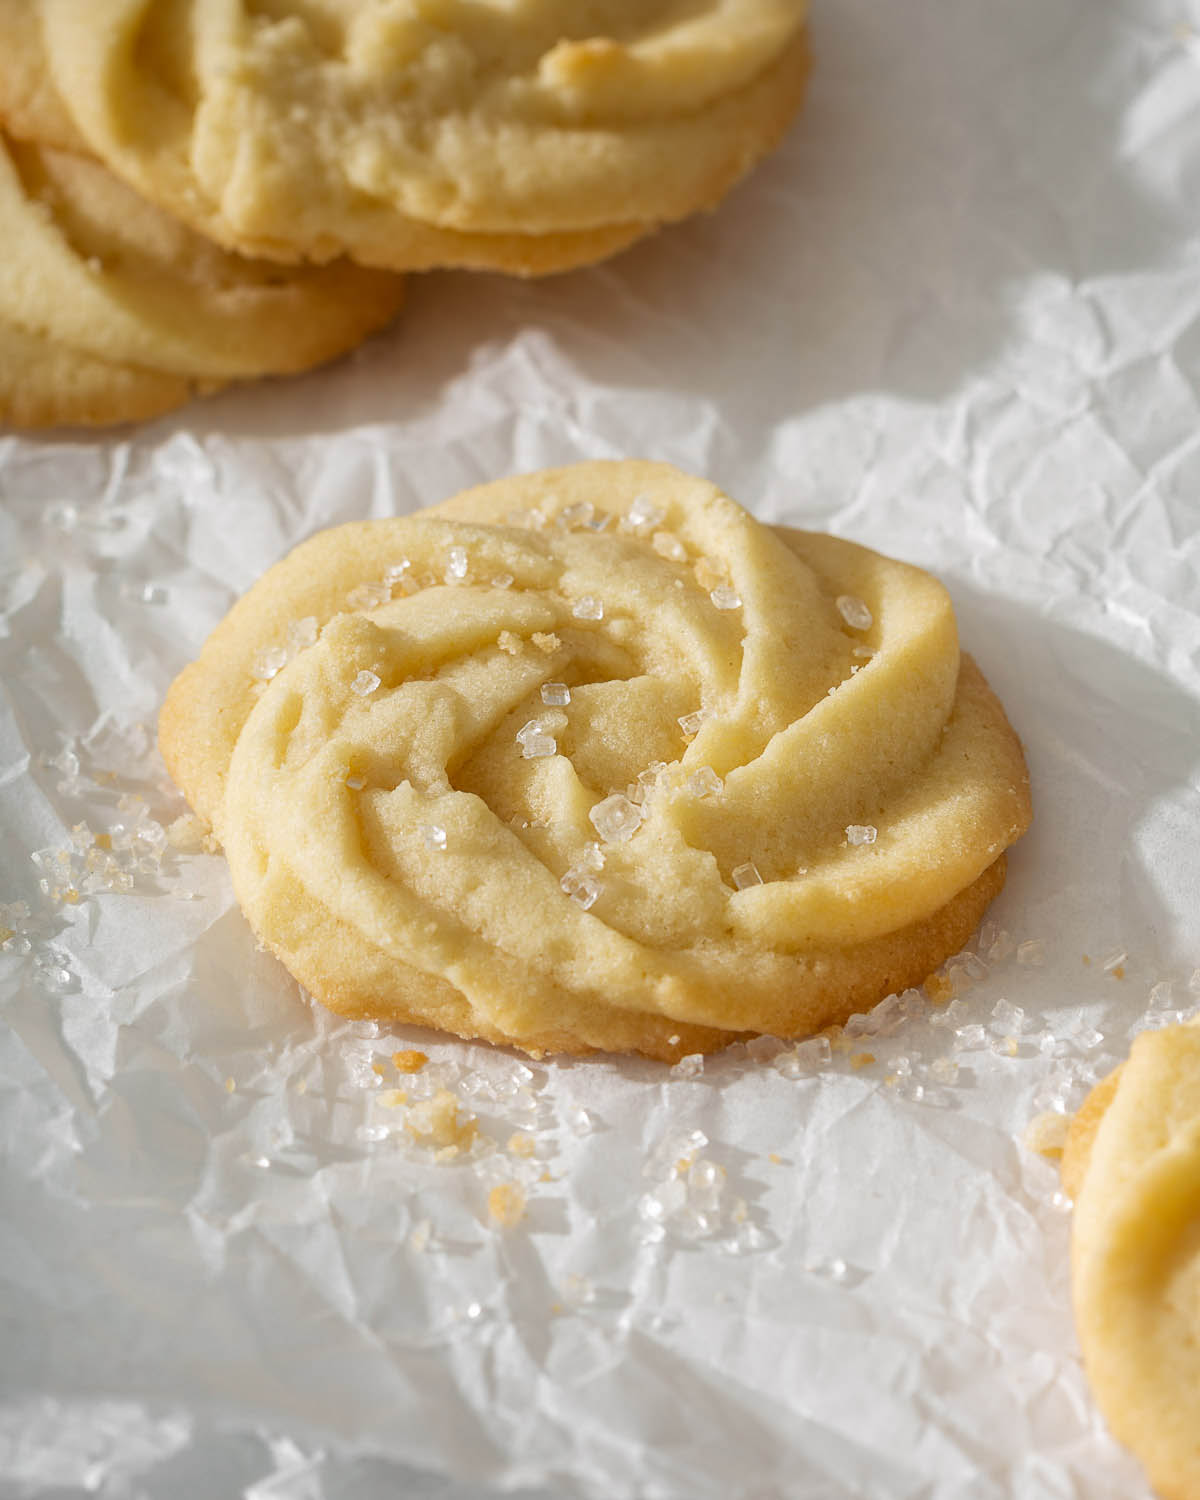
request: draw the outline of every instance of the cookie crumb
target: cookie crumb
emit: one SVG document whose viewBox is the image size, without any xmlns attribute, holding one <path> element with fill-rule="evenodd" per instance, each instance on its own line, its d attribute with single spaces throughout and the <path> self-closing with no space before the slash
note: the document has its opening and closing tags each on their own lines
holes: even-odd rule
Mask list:
<svg viewBox="0 0 1200 1500">
<path fill-rule="evenodd" d="M 452 1091 L 442 1088 L 430 1099 L 416 1104 L 410 1108 L 404 1123 L 417 1144 L 436 1149 L 437 1160 L 448 1159 L 469 1147 L 479 1132 L 475 1117 L 460 1110 L 460 1101 Z"/>
<path fill-rule="evenodd" d="M 544 654 L 549 655 L 561 648 L 561 641 L 557 633 L 534 632 L 531 637 L 532 644 Z"/>
<path fill-rule="evenodd" d="M 520 654 L 523 648 L 523 640 L 510 630 L 502 630 L 498 636 L 497 643 L 499 649 L 513 656 Z"/>
<path fill-rule="evenodd" d="M 1022 1140 L 1027 1148 L 1049 1159 L 1058 1159 L 1062 1156 L 1070 1124 L 1070 1117 L 1052 1110 L 1046 1110 L 1034 1117 L 1027 1126 Z"/>
<path fill-rule="evenodd" d="M 430 1060 L 425 1053 L 414 1049 L 403 1049 L 393 1052 L 391 1060 L 393 1065 L 400 1074 L 414 1074 L 420 1071 Z"/>
<path fill-rule="evenodd" d="M 536 1146 L 535 1138 L 530 1133 L 517 1131 L 509 1137 L 506 1147 L 510 1154 L 523 1158 L 531 1158 L 534 1154 Z"/>
<path fill-rule="evenodd" d="M 506 1228 L 514 1227 L 524 1217 L 526 1205 L 526 1197 L 523 1189 L 516 1182 L 502 1182 L 493 1187 L 488 1196 L 488 1209 L 490 1217 L 500 1226 Z"/>
</svg>

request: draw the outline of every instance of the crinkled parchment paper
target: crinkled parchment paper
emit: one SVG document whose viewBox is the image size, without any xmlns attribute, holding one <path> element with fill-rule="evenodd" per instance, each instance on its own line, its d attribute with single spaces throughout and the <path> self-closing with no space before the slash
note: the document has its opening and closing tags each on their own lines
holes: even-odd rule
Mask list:
<svg viewBox="0 0 1200 1500">
<path fill-rule="evenodd" d="M 140 432 L 96 440 L 0 438 L 0 930 L 0 1491 L 6 1496 L 470 1497 L 879 1500 L 1127 1500 L 1145 1493 L 1137 1466 L 1106 1437 L 1082 1380 L 1068 1309 L 1067 1211 L 1052 1167 L 1021 1142 L 1032 1117 L 1072 1107 L 1139 1029 L 1194 1007 L 1200 948 L 1200 447 L 1195 378 L 1200 337 L 1200 5 L 1182 0 L 822 1 L 810 106 L 781 151 L 712 217 L 677 228 L 598 269 L 533 286 L 449 274 L 416 281 L 402 325 L 338 369 L 217 398 Z M 157 702 L 223 611 L 262 569 L 320 526 L 416 508 L 476 481 L 544 464 L 625 454 L 666 458 L 714 478 L 764 517 L 840 532 L 938 571 L 959 604 L 962 634 L 1000 693 L 1029 750 L 1037 817 L 972 958 L 950 969 L 954 1003 L 865 1021 L 850 1053 L 741 1051 L 674 1074 L 638 1061 L 526 1064 L 502 1052 L 340 1023 L 309 1004 L 244 926 L 219 857 L 164 846 L 162 829 L 183 810 L 152 747 Z M 411 1142 L 389 1092 L 403 1082 L 415 1098 L 446 1086 L 479 1121 L 478 1143 L 448 1161 Z M 508 1230 L 488 1219 L 487 1192 L 502 1180 L 522 1186 L 528 1211 Z M 402 1081 L 390 1059 L 400 1045 L 426 1050 L 430 1067 Z"/>
</svg>

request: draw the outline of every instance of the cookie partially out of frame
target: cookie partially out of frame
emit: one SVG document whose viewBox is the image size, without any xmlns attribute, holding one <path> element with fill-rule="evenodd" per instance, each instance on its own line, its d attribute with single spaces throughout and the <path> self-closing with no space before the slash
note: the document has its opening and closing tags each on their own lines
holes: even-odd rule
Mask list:
<svg viewBox="0 0 1200 1500">
<path fill-rule="evenodd" d="M 1071 1124 L 1062 1164 L 1063 1182 L 1075 1200 L 1072 1234 L 1072 1288 L 1077 1329 L 1090 1386 L 1114 1434 L 1138 1456 L 1157 1492 L 1168 1500 L 1200 1500 L 1200 1027 L 1195 1022 L 1138 1035 L 1126 1062 L 1096 1086 Z"/>
<path fill-rule="evenodd" d="M 320 1000 L 345 1014 L 414 1021 L 535 1051 L 633 1050 L 664 1058 L 718 1047 L 749 1031 L 801 1037 L 922 979 L 964 943 L 1003 881 L 1003 853 L 1029 823 L 1028 782 L 1019 743 L 975 665 L 960 653 L 947 594 L 929 575 L 836 538 L 766 528 L 710 484 L 658 463 L 586 463 L 483 486 L 413 517 L 346 525 L 314 536 L 266 574 L 237 605 L 173 686 L 160 716 L 161 747 L 175 779 L 224 844 L 238 898 L 257 933 Z"/>
<path fill-rule="evenodd" d="M 26 132 L 63 131 L 55 95 L 88 148 L 147 197 L 230 248 L 287 259 L 351 256 L 362 263 L 400 270 L 445 265 L 487 267 L 534 274 L 597 260 L 652 228 L 714 204 L 776 142 L 800 104 L 808 72 L 804 0 L 720 0 L 682 8 L 672 0 L 607 0 L 599 6 L 512 0 L 502 5 L 402 0 L 326 0 L 320 5 L 251 5 L 242 0 L 92 0 L 40 0 L 40 31 L 26 25 L 20 35 L 52 89 L 8 89 Z"/>
<path fill-rule="evenodd" d="M 100 360 L 210 382 L 303 370 L 345 351 L 391 319 L 402 301 L 402 279 L 342 262 L 320 267 L 288 267 L 248 259 L 220 249 L 138 196 L 93 159 L 0 137 L 0 317 L 30 333 Z"/>
<path fill-rule="evenodd" d="M 63 426 L 104 426 L 152 419 L 184 404 L 194 397 L 217 388 L 212 384 L 191 381 L 180 376 L 100 359 L 19 328 L 0 317 L 0 425 L 29 429 Z"/>
</svg>

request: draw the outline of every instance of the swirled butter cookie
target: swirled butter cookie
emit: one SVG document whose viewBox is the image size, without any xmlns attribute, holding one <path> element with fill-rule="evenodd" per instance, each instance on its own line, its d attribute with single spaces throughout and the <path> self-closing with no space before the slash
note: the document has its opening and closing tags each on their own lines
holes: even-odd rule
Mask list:
<svg viewBox="0 0 1200 1500">
<path fill-rule="evenodd" d="M 1096 1087 L 1071 1125 L 1063 1160 L 1063 1181 L 1075 1199 L 1072 1235 L 1072 1284 L 1077 1328 L 1089 1382 L 1113 1433 L 1141 1459 L 1156 1490 L 1168 1500 L 1200 1500 L 1200 1026 L 1191 1023 L 1137 1036 L 1128 1061 Z"/>
<path fill-rule="evenodd" d="M 0 317 L 28 332 L 97 359 L 196 380 L 217 381 L 302 370 L 345 351 L 394 316 L 402 296 L 401 278 L 340 262 L 321 267 L 282 267 L 225 252 L 148 203 L 89 158 L 0 137 L 0 221 L 5 226 L 0 256 Z"/>
<path fill-rule="evenodd" d="M 584 6 L 559 0 L 245 0 L 42 0 L 40 10 L 47 74 L 88 147 L 143 194 L 227 246 L 282 258 L 326 259 L 344 252 L 365 264 L 404 270 L 439 265 L 487 266 L 532 274 L 597 260 L 657 225 L 710 206 L 778 139 L 802 98 L 808 66 L 804 29 L 806 0 L 604 0 Z"/>
<path fill-rule="evenodd" d="M 960 655 L 950 602 L 932 577 L 843 540 L 764 527 L 712 485 L 660 464 L 596 462 L 482 486 L 417 516 L 341 526 L 307 541 L 251 588 L 172 687 L 159 726 L 171 774 L 223 842 L 239 901 L 257 932 L 322 1002 L 349 1015 L 411 1020 L 536 1051 L 636 1050 L 663 1058 L 719 1046 L 748 1031 L 802 1036 L 921 979 L 964 942 L 1003 880 L 1003 854 L 1030 819 L 1021 747 L 974 664 Z"/>
</svg>

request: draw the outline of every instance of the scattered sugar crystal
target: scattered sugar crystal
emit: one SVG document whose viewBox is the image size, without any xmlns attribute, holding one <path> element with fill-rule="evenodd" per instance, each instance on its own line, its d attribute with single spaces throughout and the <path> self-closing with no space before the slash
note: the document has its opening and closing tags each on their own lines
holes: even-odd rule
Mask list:
<svg viewBox="0 0 1200 1500">
<path fill-rule="evenodd" d="M 993 1037 L 990 1042 L 991 1051 L 998 1055 L 1013 1057 L 1018 1055 L 1019 1043 L 1016 1037 L 1011 1036 Z"/>
<path fill-rule="evenodd" d="M 709 597 L 714 607 L 721 611 L 731 611 L 742 607 L 742 597 L 732 587 L 721 585 L 711 590 Z"/>
<path fill-rule="evenodd" d="M 605 864 L 605 855 L 599 844 L 595 842 L 590 842 L 585 845 L 578 861 L 578 866 L 585 869 L 596 871 L 603 869 Z"/>
<path fill-rule="evenodd" d="M 1065 1055 L 1069 1049 L 1066 1040 L 1047 1030 L 1037 1036 L 1036 1043 L 1038 1049 L 1043 1055 L 1053 1057 L 1060 1057 Z"/>
<path fill-rule="evenodd" d="M 506 514 L 506 524 L 513 527 L 540 530 L 545 526 L 546 518 L 541 512 L 535 509 L 514 509 Z"/>
<path fill-rule="evenodd" d="M 612 513 L 605 511 L 596 511 L 585 523 L 586 529 L 597 533 L 603 531 L 612 519 Z"/>
<path fill-rule="evenodd" d="M 594 515 L 594 508 L 591 502 L 584 501 L 567 506 L 558 514 L 558 524 L 564 529 L 582 528 L 589 525 Z"/>
<path fill-rule="evenodd" d="M 592 1118 L 587 1109 L 581 1106 L 575 1106 L 567 1111 L 567 1123 L 573 1134 L 581 1138 L 591 1134 L 594 1127 Z"/>
<path fill-rule="evenodd" d="M 554 738 L 539 731 L 528 736 L 521 742 L 522 757 L 528 759 L 553 757 L 557 752 L 557 743 Z"/>
<path fill-rule="evenodd" d="M 850 1269 L 846 1261 L 838 1256 L 827 1260 L 812 1263 L 807 1269 L 832 1281 L 837 1284 L 843 1284 L 849 1279 Z"/>
<path fill-rule="evenodd" d="M 534 632 L 530 638 L 533 645 L 544 654 L 552 654 L 560 648 L 561 640 L 556 633 Z"/>
<path fill-rule="evenodd" d="M 958 1028 L 954 1033 L 954 1045 L 956 1050 L 970 1051 L 982 1049 L 987 1043 L 987 1036 L 982 1025 L 974 1023 Z"/>
<path fill-rule="evenodd" d="M 874 844 L 877 838 L 877 828 L 872 825 L 866 825 L 850 824 L 845 829 L 847 844 L 851 846 L 860 846 Z"/>
<path fill-rule="evenodd" d="M 702 1054 L 690 1054 L 681 1058 L 671 1069 L 672 1076 L 684 1079 L 690 1079 L 700 1076 L 704 1069 L 704 1059 Z"/>
<path fill-rule="evenodd" d="M 1126 963 L 1128 959 L 1128 954 L 1126 950 L 1116 950 L 1108 955 L 1103 961 L 1103 968 L 1106 973 L 1112 973 Z"/>
<path fill-rule="evenodd" d="M 288 654 L 285 648 L 277 646 L 258 651 L 252 660 L 251 675 L 254 679 L 265 682 L 271 680 L 287 664 Z"/>
<path fill-rule="evenodd" d="M 546 706 L 563 707 L 571 702 L 571 689 L 563 682 L 545 682 L 541 688 L 541 699 Z"/>
<path fill-rule="evenodd" d="M 492 586 L 499 589 L 504 590 L 511 588 L 515 580 L 513 573 L 502 573 L 494 576 L 491 581 Z"/>
<path fill-rule="evenodd" d="M 719 795 L 723 790 L 724 784 L 722 779 L 711 767 L 703 766 L 694 771 L 689 777 L 687 784 L 689 790 L 697 797 L 702 799 L 715 795 Z"/>
<path fill-rule="evenodd" d="M 783 1076 L 789 1078 L 801 1077 L 830 1063 L 832 1059 L 832 1044 L 827 1036 L 817 1036 L 799 1043 L 793 1048 L 778 1055 L 773 1061 L 774 1068 Z"/>
<path fill-rule="evenodd" d="M 715 1212 L 719 1210 L 721 1197 L 726 1183 L 727 1175 L 723 1166 L 705 1158 L 699 1158 L 688 1168 L 685 1181 L 689 1206 L 700 1212 Z"/>
<path fill-rule="evenodd" d="M 957 1081 L 960 1068 L 958 1063 L 952 1057 L 940 1057 L 931 1062 L 928 1069 L 930 1076 L 941 1083 L 952 1085 Z"/>
<path fill-rule="evenodd" d="M 403 558 L 388 566 L 383 573 L 383 581 L 390 589 L 402 583 L 411 573 L 411 561 L 407 558 Z"/>
<path fill-rule="evenodd" d="M 672 533 L 665 531 L 657 531 L 652 538 L 652 547 L 657 554 L 667 560 L 678 562 L 685 562 L 688 557 L 687 550 L 679 539 Z"/>
<path fill-rule="evenodd" d="M 1016 955 L 1018 963 L 1024 966 L 1042 966 L 1045 962 L 1045 945 L 1043 940 L 1037 939 L 1022 941 L 1016 948 Z"/>
<path fill-rule="evenodd" d="M 360 670 L 351 684 L 351 690 L 359 696 L 366 697 L 375 692 L 381 684 L 381 678 L 375 673 L 368 670 Z"/>
<path fill-rule="evenodd" d="M 995 965 L 1001 962 L 1015 951 L 1015 941 L 1010 933 L 1004 929 L 1000 929 L 997 933 L 995 939 L 988 948 L 986 955 L 988 963 Z"/>
<path fill-rule="evenodd" d="M 572 609 L 573 616 L 578 619 L 590 621 L 601 621 L 604 617 L 604 607 L 602 602 L 599 598 L 589 595 L 584 595 L 577 600 Z"/>
<path fill-rule="evenodd" d="M 363 610 L 376 608 L 390 601 L 390 586 L 381 582 L 365 582 L 356 586 L 347 596 L 347 603 L 352 610 Z"/>
<path fill-rule="evenodd" d="M 314 644 L 319 636 L 319 622 L 315 616 L 308 616 L 289 622 L 286 632 L 287 649 L 290 655 L 294 655 Z"/>
<path fill-rule="evenodd" d="M 764 884 L 762 878 L 754 862 L 747 862 L 733 869 L 732 874 L 732 880 L 735 888 L 739 891 Z"/>
<path fill-rule="evenodd" d="M 345 784 L 347 788 L 353 791 L 362 790 L 365 786 L 365 780 L 362 776 L 356 775 L 350 775 L 345 778 Z"/>
<path fill-rule="evenodd" d="M 873 615 L 863 600 L 854 596 L 842 595 L 836 599 L 836 606 L 846 624 L 852 629 L 861 630 L 868 630 L 873 625 Z"/>
<path fill-rule="evenodd" d="M 677 1178 L 670 1178 L 653 1191 L 644 1195 L 639 1204 L 639 1213 L 643 1219 L 658 1223 L 667 1222 L 684 1209 L 687 1203 L 687 1189 L 684 1182 Z"/>
<path fill-rule="evenodd" d="M 469 562 L 466 548 L 459 546 L 449 548 L 447 565 L 445 571 L 445 578 L 448 583 L 461 581 L 467 577 L 469 566 Z"/>
<path fill-rule="evenodd" d="M 1162 980 L 1153 985 L 1149 991 L 1148 1002 L 1152 1009 L 1165 1009 L 1171 1005 L 1173 998 L 1173 984 L 1171 980 Z"/>
<path fill-rule="evenodd" d="M 560 878 L 560 888 L 585 911 L 590 910 L 602 892 L 602 886 L 595 878 L 572 867 Z"/>
<path fill-rule="evenodd" d="M 877 654 L 876 649 L 861 643 L 854 645 L 851 651 L 851 656 L 863 660 L 868 660 L 872 658 Z"/>
<path fill-rule="evenodd" d="M 1056 1211 L 1064 1213 L 1070 1212 L 1073 1207 L 1073 1201 L 1070 1196 L 1061 1190 L 1057 1190 L 1053 1195 L 1050 1201 L 1051 1205 Z"/>
<path fill-rule="evenodd" d="M 1019 1033 L 1025 1029 L 1026 1015 L 1023 1009 L 1011 1003 L 1005 998 L 1000 998 L 991 1011 L 993 1022 L 992 1031 L 1007 1035 Z"/>
<path fill-rule="evenodd" d="M 768 1242 L 766 1234 L 748 1219 L 737 1224 L 734 1234 L 722 1244 L 722 1248 L 729 1254 L 738 1256 L 753 1253 L 764 1248 Z"/>
<path fill-rule="evenodd" d="M 463 1316 L 468 1321 L 476 1321 L 483 1315 L 483 1306 L 477 1301 L 471 1301 L 463 1310 Z"/>
<path fill-rule="evenodd" d="M 761 1035 L 753 1038 L 746 1044 L 746 1053 L 754 1061 L 760 1063 L 767 1063 L 771 1062 L 786 1049 L 785 1044 L 778 1038 L 767 1035 Z"/>
<path fill-rule="evenodd" d="M 647 529 L 660 525 L 665 518 L 665 513 L 653 504 L 647 495 L 641 494 L 634 499 L 630 506 L 625 519 L 629 526 L 636 530 Z"/>
<path fill-rule="evenodd" d="M 696 735 L 707 718 L 707 712 L 703 709 L 699 709 L 679 717 L 677 721 L 684 734 L 690 737 Z"/>
<path fill-rule="evenodd" d="M 620 793 L 613 793 L 591 809 L 589 819 L 604 842 L 612 844 L 624 843 L 632 837 L 642 822 L 642 812 L 628 797 Z"/>
<path fill-rule="evenodd" d="M 1094 1028 L 1084 1027 L 1072 1033 L 1070 1041 L 1079 1048 L 1083 1050 L 1093 1050 L 1101 1045 L 1104 1040 L 1103 1034 Z"/>
<path fill-rule="evenodd" d="M 447 846 L 447 834 L 445 828 L 437 824 L 427 823 L 421 826 L 422 837 L 426 848 L 436 851 L 444 851 Z"/>
</svg>

